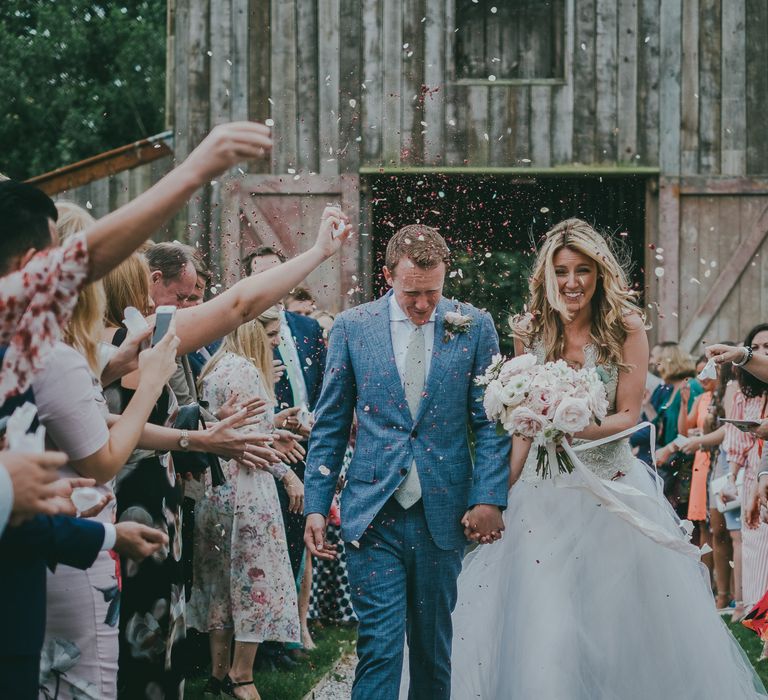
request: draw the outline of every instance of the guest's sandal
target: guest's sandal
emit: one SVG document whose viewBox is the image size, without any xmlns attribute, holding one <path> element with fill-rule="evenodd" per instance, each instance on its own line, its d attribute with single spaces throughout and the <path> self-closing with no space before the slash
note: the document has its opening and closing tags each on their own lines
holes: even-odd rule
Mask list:
<svg viewBox="0 0 768 700">
<path fill-rule="evenodd" d="M 235 693 L 236 688 L 252 685 L 255 687 L 253 679 L 244 681 L 236 682 L 231 679 L 227 674 L 221 682 L 221 692 L 223 695 L 241 700 Z M 261 698 L 257 691 L 255 698 Z"/>
</svg>

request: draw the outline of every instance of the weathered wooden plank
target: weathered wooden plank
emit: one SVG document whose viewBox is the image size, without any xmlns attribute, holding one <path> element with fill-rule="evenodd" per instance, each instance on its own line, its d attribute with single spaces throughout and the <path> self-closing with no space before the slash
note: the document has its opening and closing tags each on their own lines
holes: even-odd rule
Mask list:
<svg viewBox="0 0 768 700">
<path fill-rule="evenodd" d="M 231 13 L 232 7 L 231 0 L 210 0 L 210 12 L 215 21 L 210 27 L 210 74 L 209 121 L 211 128 L 219 124 L 231 121 L 232 67 L 233 69 L 231 38 L 232 40 L 232 18 Z"/>
<path fill-rule="evenodd" d="M 445 11 L 444 49 L 446 73 L 445 94 L 445 126 L 444 163 L 448 166 L 461 165 L 465 156 L 466 150 L 465 139 L 463 133 L 463 121 L 466 109 L 465 96 L 465 89 L 455 85 L 453 81 L 457 78 L 456 71 L 455 47 L 456 37 L 456 5 L 452 2 L 444 3 Z"/>
<path fill-rule="evenodd" d="M 690 176 L 681 179 L 680 190 L 682 194 L 727 195 L 768 195 L 768 178 L 751 178 L 710 177 L 704 176 Z"/>
<path fill-rule="evenodd" d="M 506 166 L 514 161 L 514 138 L 511 126 L 514 120 L 514 111 L 510 108 L 511 100 L 514 90 L 507 86 L 493 86 L 488 89 L 489 113 L 489 163 L 493 166 Z"/>
<path fill-rule="evenodd" d="M 534 167 L 549 167 L 551 163 L 550 133 L 551 129 L 551 87 L 535 85 L 531 87 L 531 154 Z"/>
<path fill-rule="evenodd" d="M 174 94 L 170 110 L 166 114 L 166 122 L 173 131 L 174 135 L 174 150 L 179 162 L 184 159 L 189 152 L 188 138 L 189 120 L 189 81 L 182 77 L 188 75 L 187 54 L 185 47 L 185 39 L 188 35 L 190 30 L 190 15 L 188 3 L 183 2 L 174 6 L 174 32 L 173 43 L 174 49 L 173 60 L 174 66 L 173 73 L 175 77 L 174 84 Z"/>
<path fill-rule="evenodd" d="M 340 50 L 340 106 L 339 141 L 340 145 L 339 166 L 340 172 L 356 173 L 360 165 L 360 148 L 362 137 L 360 113 L 362 106 L 361 102 L 362 56 L 361 46 L 362 36 L 362 8 L 359 0 L 340 0 L 340 26 L 345 28 Z"/>
<path fill-rule="evenodd" d="M 424 138 L 424 162 L 429 165 L 442 163 L 446 130 L 445 125 L 445 108 L 446 94 L 445 85 L 447 81 L 445 56 L 446 26 L 446 8 L 444 3 L 427 2 L 425 10 L 424 39 L 425 50 L 424 80 L 426 91 L 424 98 L 424 120 L 426 124 Z"/>
<path fill-rule="evenodd" d="M 717 237 L 718 249 L 718 265 L 722 267 L 729 260 L 740 244 L 742 236 L 742 202 L 748 198 L 738 197 L 718 197 L 719 208 L 718 233 Z M 711 325 L 704 339 L 711 337 L 713 342 L 721 342 L 725 340 L 731 340 L 735 342 L 741 339 L 740 318 L 742 308 L 747 309 L 752 305 L 742 307 L 739 290 L 722 290 L 725 297 L 722 307 L 717 315 L 717 323 Z M 719 270 L 715 269 L 712 274 L 716 276 Z"/>
<path fill-rule="evenodd" d="M 340 267 L 339 273 L 341 294 L 339 300 L 342 309 L 357 305 L 363 302 L 361 280 L 361 263 L 359 250 L 357 245 L 347 245 L 341 252 L 339 263 Z M 341 205 L 344 211 L 348 213 L 353 231 L 360 232 L 360 221 L 358 213 L 360 206 L 360 180 L 358 174 L 341 174 Z"/>
<path fill-rule="evenodd" d="M 646 181 L 645 194 L 645 245 L 642 270 L 644 274 L 645 283 L 644 290 L 646 319 L 650 322 L 649 339 L 650 343 L 656 343 L 663 339 L 658 326 L 659 298 L 659 280 L 653 272 L 655 265 L 655 248 L 659 243 L 658 239 L 659 233 L 658 187 L 655 179 L 650 178 Z"/>
<path fill-rule="evenodd" d="M 699 0 L 683 0 L 682 43 L 681 136 L 681 171 L 685 174 L 698 172 L 699 79 Z"/>
<path fill-rule="evenodd" d="M 367 164 L 381 163 L 383 157 L 383 135 L 384 127 L 383 120 L 384 90 L 382 77 L 384 69 L 383 40 L 383 0 L 362 0 L 363 46 L 362 55 L 363 59 L 362 112 L 362 159 Z"/>
<path fill-rule="evenodd" d="M 617 102 L 618 126 L 617 161 L 634 164 L 637 151 L 637 102 L 638 80 L 637 70 L 638 36 L 638 0 L 620 0 L 618 7 L 618 69 L 617 83 L 618 89 Z"/>
<path fill-rule="evenodd" d="M 659 99 L 660 45 L 660 0 L 639 0 L 638 63 L 638 164 L 644 166 L 653 166 L 659 164 Z"/>
<path fill-rule="evenodd" d="M 616 0 L 597 0 L 596 9 L 596 30 L 595 41 L 596 63 L 596 113 L 595 142 L 598 162 L 614 162 L 618 160 L 617 141 L 618 116 L 617 112 L 618 48 L 618 8 Z"/>
<path fill-rule="evenodd" d="M 712 215 L 703 205 L 705 198 L 681 197 L 680 206 L 680 247 L 685 253 L 680 256 L 679 267 L 679 322 L 680 328 L 685 328 L 690 321 L 692 314 L 698 306 L 701 287 L 708 280 L 702 280 L 699 249 L 700 245 L 700 227 L 707 224 Z M 666 253 L 666 243 L 660 244 Z M 717 207 L 715 206 L 714 215 L 717 216 Z M 672 271 L 667 269 L 667 274 Z"/>
<path fill-rule="evenodd" d="M 400 117 L 403 99 L 401 92 L 402 58 L 403 54 L 402 41 L 402 0 L 383 0 L 383 73 L 374 78 L 383 81 L 384 92 L 383 115 L 383 160 L 388 163 L 398 164 L 400 160 L 401 136 L 401 122 Z"/>
<path fill-rule="evenodd" d="M 664 340 L 677 340 L 679 332 L 679 287 L 680 235 L 680 199 L 678 185 L 674 178 L 662 178 L 660 182 L 659 195 L 659 234 L 658 239 L 664 250 L 663 276 L 659 279 L 659 336 Z"/>
<path fill-rule="evenodd" d="M 406 164 L 419 164 L 423 162 L 424 146 L 424 97 L 421 89 L 424 82 L 424 58 L 425 54 L 424 35 L 425 0 L 403 0 L 402 27 L 402 52 L 401 101 L 401 161 Z"/>
<path fill-rule="evenodd" d="M 574 62 L 575 40 L 575 0 L 566 0 L 565 7 L 565 41 L 563 61 L 565 84 L 561 86 L 554 86 L 552 90 L 552 119 L 551 138 L 552 162 L 554 166 L 573 162 L 573 139 L 574 125 L 573 121 L 574 101 Z"/>
<path fill-rule="evenodd" d="M 222 186 L 221 197 L 222 223 L 223 229 L 221 239 L 222 244 L 220 254 L 219 280 L 226 287 L 230 287 L 240 279 L 241 217 L 240 205 L 241 195 L 239 187 L 240 183 L 236 180 L 230 180 Z"/>
<path fill-rule="evenodd" d="M 467 91 L 468 117 L 466 125 L 467 129 L 467 160 L 470 165 L 480 166 L 489 164 L 489 143 L 490 137 L 488 131 L 488 88 L 484 86 L 468 86 Z"/>
<path fill-rule="evenodd" d="M 733 289 L 768 236 L 768 204 L 765 204 L 758 219 L 743 236 L 741 243 L 726 264 L 722 266 L 721 270 L 711 289 L 697 310 L 681 341 L 686 348 L 694 348 L 704 331 L 721 308 L 724 300 L 723 290 Z M 750 290 L 751 296 L 754 300 L 754 290 Z"/>
<path fill-rule="evenodd" d="M 247 175 L 240 179 L 240 189 L 245 195 L 258 194 L 281 194 L 288 193 L 312 195 L 329 194 L 338 194 L 340 190 L 340 182 L 338 176 L 332 175 L 322 175 L 302 176 L 299 180 L 295 180 L 292 175 Z"/>
<path fill-rule="evenodd" d="M 532 144 L 531 131 L 535 127 L 531 119 L 531 87 L 523 86 L 514 89 L 512 99 L 514 108 L 514 122 L 512 126 L 514 139 L 514 165 L 529 165 L 532 160 Z"/>
<path fill-rule="evenodd" d="M 263 122 L 271 116 L 271 107 L 269 101 L 271 90 L 271 54 L 272 50 L 271 41 L 271 3 L 263 0 L 249 0 L 248 13 L 248 79 L 250 87 L 249 92 L 249 119 Z"/>
<path fill-rule="evenodd" d="M 659 87 L 660 95 L 659 117 L 660 133 L 660 150 L 659 161 L 662 172 L 671 175 L 677 175 L 680 171 L 680 122 L 681 112 L 680 89 L 681 47 L 681 0 L 661 0 L 660 33 L 660 64 L 661 70 Z"/>
<path fill-rule="evenodd" d="M 574 61 L 574 99 L 573 114 L 574 126 L 573 145 L 575 161 L 579 163 L 588 164 L 596 163 L 595 134 L 596 96 L 596 67 L 595 63 L 596 51 L 595 33 L 596 21 L 596 0 L 582 0 L 576 6 L 575 42 Z"/>
<path fill-rule="evenodd" d="M 507 45 L 509 27 L 515 25 L 502 18 L 487 16 L 485 37 L 486 45 L 487 71 L 494 79 L 488 90 L 488 122 L 487 131 L 489 139 L 489 164 L 503 166 L 510 162 L 509 147 L 512 143 L 507 132 L 509 120 L 509 103 L 510 87 L 495 85 L 495 78 L 508 75 L 509 71 L 507 64 L 512 62 L 512 44 Z"/>
<path fill-rule="evenodd" d="M 176 87 L 179 81 L 176 71 L 176 0 L 167 0 L 166 21 L 166 71 L 165 94 L 165 130 L 173 129 L 175 107 L 174 102 Z"/>
<path fill-rule="evenodd" d="M 746 124 L 746 37 L 745 32 L 746 0 L 730 0 L 722 5 L 722 56 L 721 145 L 721 170 L 723 174 L 736 175 L 746 175 L 746 149 L 747 145 Z M 768 65 L 764 64 L 763 69 L 768 73 Z M 764 41 L 768 41 L 768 36 L 764 36 Z"/>
<path fill-rule="evenodd" d="M 231 47 L 232 59 L 232 81 L 230 106 L 230 113 L 233 121 L 248 120 L 249 87 L 248 82 L 248 36 L 249 32 L 248 23 L 248 0 L 231 0 L 232 6 L 232 42 Z"/>
<path fill-rule="evenodd" d="M 208 3 L 201 0 L 191 0 L 190 11 L 188 41 L 183 44 L 188 56 L 186 63 L 189 86 L 189 100 L 188 104 L 189 120 L 186 133 L 186 141 L 177 157 L 183 157 L 200 143 L 210 129 L 210 69 L 208 53 L 210 49 L 209 16 Z M 190 199 L 187 209 L 187 220 L 190 225 L 188 242 L 193 245 L 198 245 L 207 251 L 208 243 L 209 213 L 209 187 L 205 186 L 195 197 Z"/>
<path fill-rule="evenodd" d="M 764 261 L 761 260 L 768 250 L 768 236 L 745 263 L 744 271 L 739 280 L 734 291 L 739 303 L 739 324 L 738 341 L 743 341 L 746 334 L 753 326 L 764 321 L 766 317 L 760 314 L 761 306 L 765 303 L 767 287 L 761 286 Z M 740 246 L 744 243 L 768 204 L 768 197 L 734 197 L 735 209 L 732 221 L 726 223 L 726 232 L 735 227 L 740 227 Z M 768 221 L 764 226 L 768 229 Z"/>
<path fill-rule="evenodd" d="M 328 67 L 326 63 L 329 54 L 319 55 L 319 47 L 331 37 L 326 36 L 327 24 L 320 28 L 318 16 L 325 17 L 329 11 L 326 2 L 319 8 L 317 0 L 307 0 L 297 3 L 297 43 L 296 47 L 297 61 L 297 99 L 298 119 L 297 123 L 298 137 L 297 169 L 303 172 L 318 172 L 320 159 L 328 158 L 327 148 L 320 149 L 320 134 L 322 130 L 319 120 L 319 92 L 327 90 L 325 78 Z"/>
<path fill-rule="evenodd" d="M 130 171 L 124 171 L 115 175 L 110 178 L 110 211 L 118 208 L 126 204 L 131 200 L 130 191 Z"/>
<path fill-rule="evenodd" d="M 319 51 L 319 132 L 320 160 L 319 169 L 322 174 L 338 173 L 339 135 L 340 41 L 340 9 L 339 0 L 324 0 L 318 5 Z"/>
<path fill-rule="evenodd" d="M 298 153 L 297 130 L 298 112 L 297 108 L 296 43 L 296 9 L 294 0 L 271 0 L 271 45 L 271 99 L 272 117 L 274 121 L 272 158 L 276 172 L 283 173 L 296 165 Z"/>
<path fill-rule="evenodd" d="M 747 78 L 746 118 L 747 138 L 747 172 L 751 174 L 762 174 L 768 172 L 768 130 L 765 125 L 765 117 L 768 112 L 768 51 L 768 3 L 764 0 L 747 0 L 746 11 L 746 56 Z"/>
<path fill-rule="evenodd" d="M 720 173 L 721 97 L 721 0 L 700 0 L 700 35 L 699 46 L 700 68 L 699 101 L 699 173 Z"/>
</svg>

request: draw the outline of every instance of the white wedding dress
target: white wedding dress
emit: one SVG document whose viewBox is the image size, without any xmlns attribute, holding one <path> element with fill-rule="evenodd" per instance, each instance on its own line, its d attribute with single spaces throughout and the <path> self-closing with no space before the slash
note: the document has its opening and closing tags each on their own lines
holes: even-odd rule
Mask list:
<svg viewBox="0 0 768 700">
<path fill-rule="evenodd" d="M 453 616 L 452 697 L 458 700 L 738 700 L 768 697 L 747 659 L 716 612 L 706 572 L 646 466 L 633 457 L 626 438 L 578 454 L 590 474 L 574 473 L 541 480 L 535 473 L 535 455 L 530 455 L 520 479 L 510 491 L 503 540 L 476 549 L 466 557 L 458 583 L 458 603 Z M 618 373 L 616 367 L 603 367 L 602 371 L 611 404 L 615 401 Z M 594 351 L 586 349 L 588 365 L 594 366 Z"/>
</svg>

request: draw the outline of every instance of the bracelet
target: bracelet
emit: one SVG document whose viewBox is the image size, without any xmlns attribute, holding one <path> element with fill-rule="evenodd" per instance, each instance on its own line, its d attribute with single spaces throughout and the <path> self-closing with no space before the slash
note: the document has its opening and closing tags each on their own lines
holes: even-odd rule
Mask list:
<svg viewBox="0 0 768 700">
<path fill-rule="evenodd" d="M 748 363 L 752 359 L 753 355 L 753 350 L 751 346 L 745 346 L 742 348 L 743 354 L 742 358 L 739 362 L 733 361 L 732 365 L 736 367 L 742 367 Z"/>
<path fill-rule="evenodd" d="M 760 478 L 765 475 L 768 475 L 768 470 L 762 470 L 757 473 L 756 481 L 758 481 L 759 483 Z"/>
</svg>

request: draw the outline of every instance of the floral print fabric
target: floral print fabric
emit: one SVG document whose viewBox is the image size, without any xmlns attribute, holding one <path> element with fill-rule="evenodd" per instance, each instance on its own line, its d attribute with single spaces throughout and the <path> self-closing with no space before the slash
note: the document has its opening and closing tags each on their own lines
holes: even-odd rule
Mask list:
<svg viewBox="0 0 768 700">
<path fill-rule="evenodd" d="M 269 471 L 243 468 L 233 460 L 226 465 L 227 482 L 214 489 L 208 484 L 205 497 L 196 506 L 194 583 L 188 610 L 189 625 L 203 631 L 234 628 L 235 640 L 245 642 L 262 642 L 266 641 L 299 642 L 300 636 L 296 590 L 289 559 L 283 521 L 273 474 Z M 242 399 L 258 396 L 268 399 L 258 371 L 250 361 L 228 352 L 220 360 L 212 372 L 204 378 L 202 395 L 214 413 L 233 393 Z M 262 422 L 250 429 L 265 432 L 272 430 L 272 416 L 269 410 Z M 273 472 L 278 479 L 285 474 L 287 468 L 282 464 Z"/>
<path fill-rule="evenodd" d="M 27 390 L 35 373 L 42 368 L 49 353 L 61 337 L 61 329 L 70 321 L 80 290 L 88 280 L 89 260 L 85 236 L 81 233 L 71 238 L 61 246 L 44 251 L 35 256 L 23 269 L 0 278 L 0 346 L 9 346 L 0 371 L 0 403 Z"/>
</svg>

